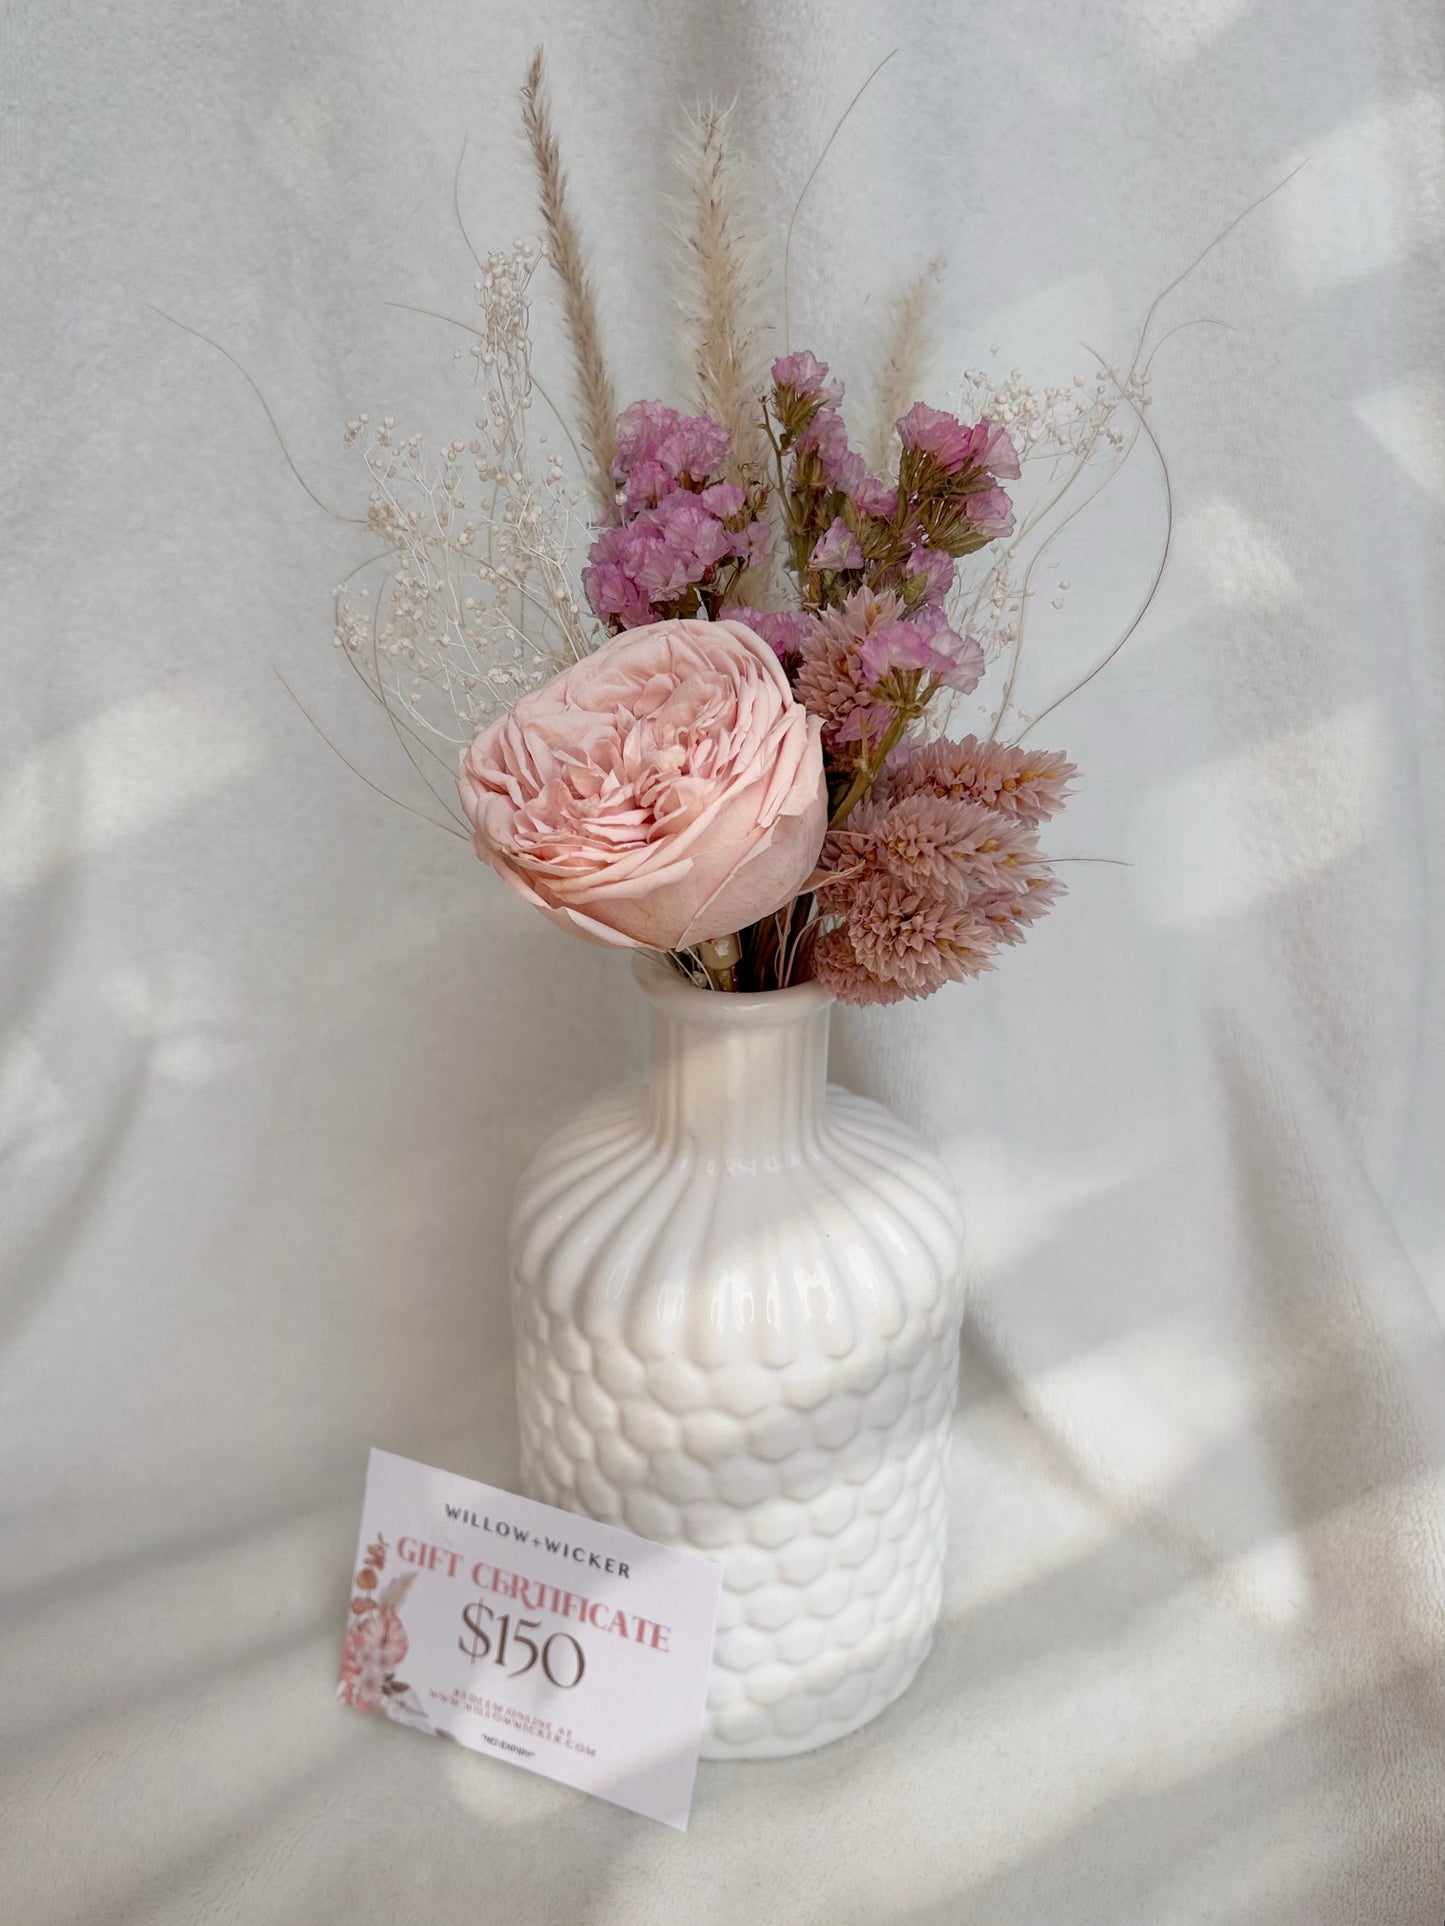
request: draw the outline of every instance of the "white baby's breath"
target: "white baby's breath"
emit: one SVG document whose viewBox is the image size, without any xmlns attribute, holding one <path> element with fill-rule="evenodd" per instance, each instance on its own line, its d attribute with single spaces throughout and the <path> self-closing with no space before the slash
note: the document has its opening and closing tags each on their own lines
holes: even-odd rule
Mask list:
<svg viewBox="0 0 1445 1926">
<path fill-rule="evenodd" d="M 362 415 L 347 425 L 346 442 L 360 450 L 371 482 L 366 525 L 384 546 L 385 581 L 370 587 L 363 570 L 337 593 L 336 638 L 374 695 L 411 736 L 460 744 L 593 645 L 571 585 L 581 516 L 559 455 L 546 447 L 546 435 L 529 436 L 529 418 L 538 395 L 531 373 L 530 284 L 541 257 L 535 245 L 519 240 L 511 251 L 485 255 L 475 287 L 478 321 L 470 329 L 476 400 L 473 438 L 431 446 L 421 434 L 399 432 L 393 418 Z"/>
</svg>

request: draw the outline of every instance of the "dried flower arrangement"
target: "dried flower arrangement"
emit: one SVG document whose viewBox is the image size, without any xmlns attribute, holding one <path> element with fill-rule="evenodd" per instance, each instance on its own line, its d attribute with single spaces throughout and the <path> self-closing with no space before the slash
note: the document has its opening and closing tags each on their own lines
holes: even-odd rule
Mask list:
<svg viewBox="0 0 1445 1926">
<path fill-rule="evenodd" d="M 727 115 L 705 112 L 692 130 L 682 215 L 684 336 L 694 413 L 648 399 L 617 410 L 595 297 L 562 169 L 538 53 L 522 90 L 522 118 L 537 174 L 545 241 L 478 256 L 471 347 L 478 397 L 473 434 L 436 449 L 364 415 L 347 426 L 370 477 L 367 522 L 391 567 L 381 591 L 339 590 L 335 638 L 456 824 L 507 883 L 561 925 L 596 942 L 657 950 L 700 985 L 758 991 L 817 977 L 844 1003 L 894 1003 L 987 970 L 1061 894 L 1038 831 L 1064 805 L 1075 770 L 1060 752 L 1032 749 L 1014 695 L 1036 570 L 1049 541 L 1087 503 L 1148 427 L 1144 333 L 1131 367 L 1044 389 L 969 372 L 956 414 L 915 399 L 936 262 L 899 296 L 865 461 L 842 416 L 843 387 L 811 351 L 771 358 Z M 564 422 L 533 374 L 529 303 L 543 267 L 559 285 L 572 363 L 576 429 Z M 1004 684 L 988 733 L 949 734 L 958 699 L 972 692 L 994 662 Z M 561 424 L 585 498 L 530 418 L 539 399 Z M 590 537 L 577 595 L 573 554 Z"/>
</svg>

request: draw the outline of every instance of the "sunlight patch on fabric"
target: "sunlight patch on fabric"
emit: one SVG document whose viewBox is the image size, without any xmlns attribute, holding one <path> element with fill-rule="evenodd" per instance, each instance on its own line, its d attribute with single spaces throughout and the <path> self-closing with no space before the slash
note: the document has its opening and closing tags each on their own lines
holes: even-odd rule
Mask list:
<svg viewBox="0 0 1445 1926">
<path fill-rule="evenodd" d="M 1364 846 L 1380 820 L 1380 800 L 1390 767 L 1388 737 L 1380 700 L 1374 698 L 1350 703 L 1204 763 L 1141 798 L 1140 875 L 1153 896 L 1155 917 L 1165 927 L 1190 928 L 1241 915 L 1325 871 Z M 1317 780 L 1321 769 L 1333 772 L 1328 786 Z"/>
<path fill-rule="evenodd" d="M 1445 447 L 1440 436 L 1445 417 L 1445 383 L 1436 375 L 1419 374 L 1366 396 L 1356 403 L 1355 412 L 1408 478 L 1435 501 L 1445 505 Z"/>
<path fill-rule="evenodd" d="M 1288 260 L 1300 285 L 1316 289 L 1379 275 L 1398 261 L 1439 240 L 1443 226 L 1440 196 L 1421 194 L 1420 183 L 1438 179 L 1445 166 L 1445 102 L 1423 89 L 1398 99 L 1376 101 L 1294 157 L 1307 162 L 1287 193 L 1274 204 L 1274 215 Z"/>
<path fill-rule="evenodd" d="M 1203 576 L 1217 601 L 1231 607 L 1247 604 L 1297 602 L 1303 591 L 1282 548 L 1266 527 L 1226 497 L 1215 496 L 1179 518 L 1176 527 L 1176 552 L 1181 563 Z"/>
<path fill-rule="evenodd" d="M 261 759 L 261 742 L 246 712 L 205 687 L 177 683 L 121 703 L 47 741 L 20 762 L 0 786 L 0 895 L 19 892 L 72 861 L 101 853 L 173 817 L 195 801 L 218 790 Z"/>
</svg>

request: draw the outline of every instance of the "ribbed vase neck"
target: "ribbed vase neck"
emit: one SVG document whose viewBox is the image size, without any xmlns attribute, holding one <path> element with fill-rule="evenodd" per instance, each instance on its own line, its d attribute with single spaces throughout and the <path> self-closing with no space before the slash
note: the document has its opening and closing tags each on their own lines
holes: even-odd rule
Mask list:
<svg viewBox="0 0 1445 1926">
<path fill-rule="evenodd" d="M 640 964 L 636 974 L 652 1005 L 651 1128 L 659 1140 L 687 1148 L 704 1159 L 761 1167 L 799 1162 L 819 1143 L 826 1127 L 827 1054 L 832 999 L 815 984 L 764 994 L 711 992 L 655 976 L 656 965 Z"/>
</svg>

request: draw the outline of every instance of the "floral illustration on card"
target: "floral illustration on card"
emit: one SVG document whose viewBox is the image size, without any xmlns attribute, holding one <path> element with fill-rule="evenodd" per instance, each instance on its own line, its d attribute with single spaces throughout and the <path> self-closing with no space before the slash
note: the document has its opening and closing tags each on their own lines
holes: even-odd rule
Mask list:
<svg viewBox="0 0 1445 1926">
<path fill-rule="evenodd" d="M 431 1729 L 413 1689 L 397 1674 L 409 1651 L 409 1641 L 399 1611 L 416 1573 L 407 1573 L 383 1582 L 388 1547 L 379 1534 L 369 1547 L 354 1580 L 349 1623 L 343 1646 L 336 1697 L 359 1711 L 383 1712 L 402 1721 Z"/>
</svg>

